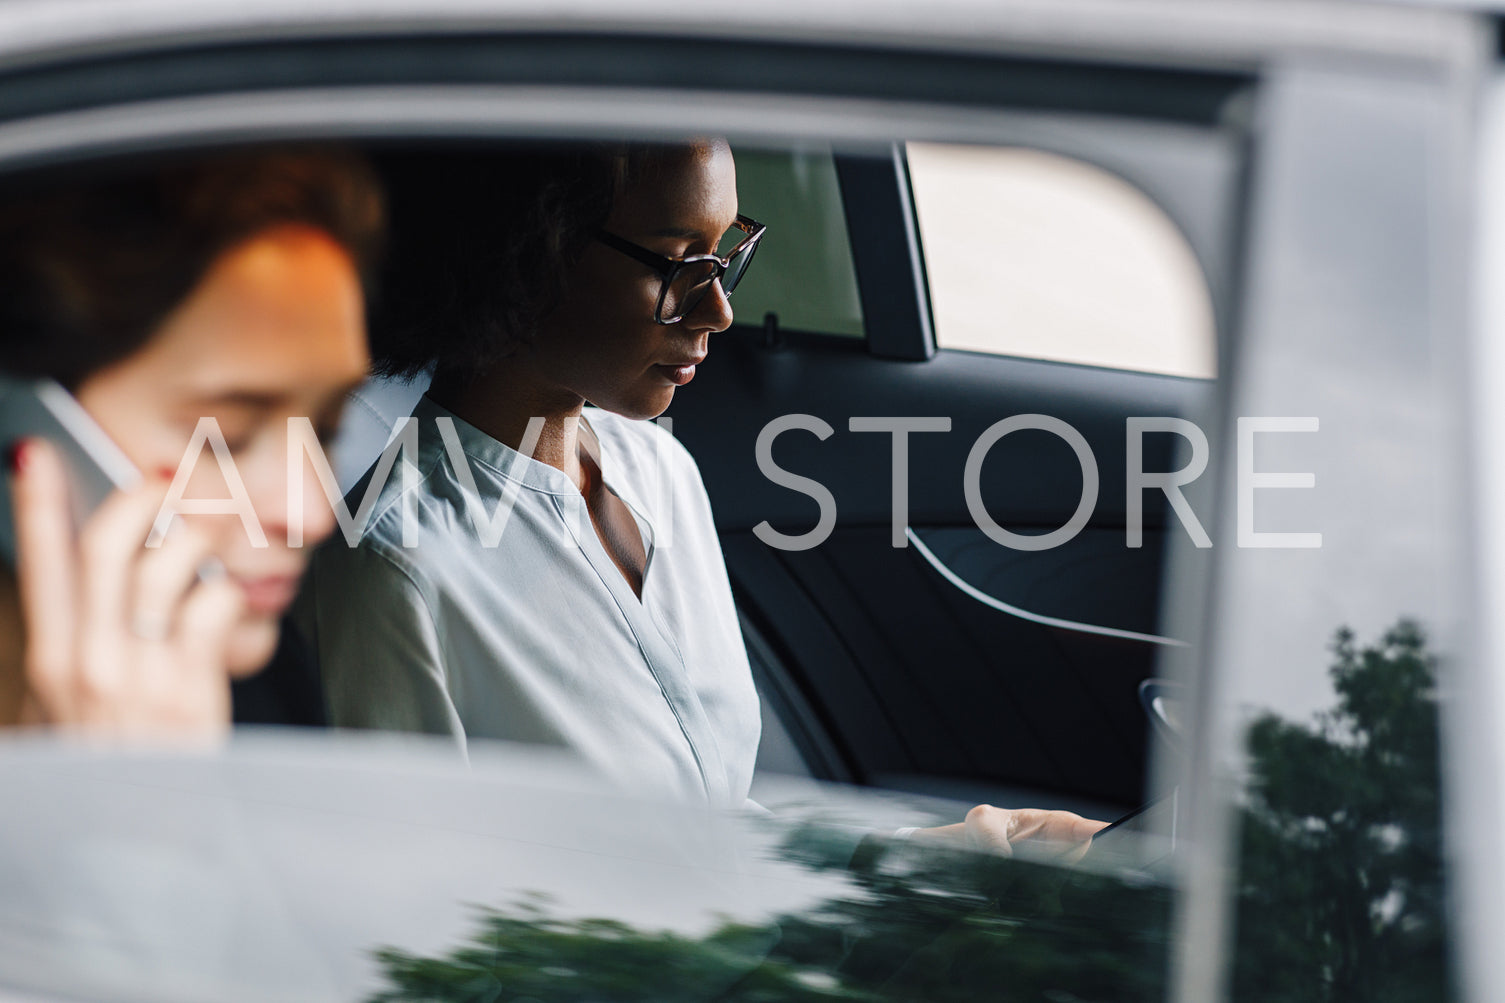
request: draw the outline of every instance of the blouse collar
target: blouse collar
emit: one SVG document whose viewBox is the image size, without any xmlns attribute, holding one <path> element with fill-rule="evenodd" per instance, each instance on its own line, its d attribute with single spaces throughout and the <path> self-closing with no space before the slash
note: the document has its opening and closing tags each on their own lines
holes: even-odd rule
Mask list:
<svg viewBox="0 0 1505 1003">
<path fill-rule="evenodd" d="M 442 456 L 447 451 L 435 419 L 446 418 L 452 421 L 459 442 L 466 456 L 473 462 L 483 464 L 505 479 L 520 483 L 523 487 L 548 494 L 579 497 L 579 489 L 564 472 L 515 450 L 451 412 L 425 394 L 414 409 L 412 416 L 420 422 L 420 441 L 426 444 L 424 451 L 434 450 Z"/>
</svg>

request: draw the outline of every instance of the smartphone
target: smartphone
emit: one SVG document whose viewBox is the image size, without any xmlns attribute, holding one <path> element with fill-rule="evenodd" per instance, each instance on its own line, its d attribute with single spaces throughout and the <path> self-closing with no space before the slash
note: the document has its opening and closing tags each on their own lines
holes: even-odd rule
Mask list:
<svg viewBox="0 0 1505 1003">
<path fill-rule="evenodd" d="M 61 454 L 69 482 L 70 502 L 75 528 L 81 525 L 112 491 L 134 487 L 142 480 L 139 471 L 69 392 L 52 379 L 22 380 L 0 377 L 0 448 L 7 448 L 18 439 L 39 437 L 48 440 Z M 0 491 L 0 554 L 10 566 L 15 567 L 16 540 L 10 490 Z"/>
</svg>

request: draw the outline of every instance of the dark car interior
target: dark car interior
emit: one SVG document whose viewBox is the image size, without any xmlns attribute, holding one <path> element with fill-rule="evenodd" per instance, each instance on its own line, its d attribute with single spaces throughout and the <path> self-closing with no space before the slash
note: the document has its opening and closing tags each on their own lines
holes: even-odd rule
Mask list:
<svg viewBox="0 0 1505 1003">
<path fill-rule="evenodd" d="M 864 322 L 862 339 L 786 328 L 776 310 L 744 312 L 714 350 L 720 357 L 671 408 L 676 433 L 696 455 L 711 498 L 762 689 L 818 776 L 969 798 L 1041 798 L 1127 809 L 1145 799 L 1148 725 L 1136 693 L 1154 672 L 1162 645 L 1043 624 L 992 609 L 951 584 L 913 547 L 892 547 L 890 436 L 849 432 L 852 416 L 950 416 L 951 431 L 910 436 L 908 529 L 959 578 L 1002 602 L 1048 617 L 1149 635 L 1159 634 L 1168 537 L 1164 496 L 1147 499 L 1144 547 L 1125 547 L 1125 419 L 1136 415 L 1194 417 L 1204 405 L 1205 381 L 934 348 L 924 268 L 901 150 L 880 155 L 838 154 L 835 159 Z M 987 538 L 969 513 L 962 474 L 974 442 L 996 421 L 1018 414 L 1053 415 L 1081 432 L 1096 459 L 1102 483 L 1088 526 L 1066 545 L 1035 552 L 1009 550 Z M 1028 429 L 998 441 L 981 468 L 981 495 L 994 519 L 1023 535 L 1064 526 L 1080 501 L 1084 478 L 1072 449 L 1054 434 Z M 779 467 L 826 484 L 836 501 L 836 524 L 827 542 L 799 552 L 768 547 L 752 531 L 762 520 L 791 535 L 809 530 L 819 517 L 814 499 L 770 482 L 752 464 L 758 432 L 778 415 L 816 415 L 836 431 L 828 440 L 795 430 L 778 437 L 773 456 Z M 1175 436 L 1147 437 L 1144 470 L 1176 470 Z"/>
</svg>

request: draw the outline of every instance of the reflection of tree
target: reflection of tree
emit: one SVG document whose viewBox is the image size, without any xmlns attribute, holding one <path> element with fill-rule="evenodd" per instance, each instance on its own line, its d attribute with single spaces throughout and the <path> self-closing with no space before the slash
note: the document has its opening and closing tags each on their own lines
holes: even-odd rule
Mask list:
<svg viewBox="0 0 1505 1003">
<path fill-rule="evenodd" d="M 484 1003 L 539 1000 L 564 1003 L 656 1001 L 663 1003 L 724 998 L 789 1000 L 861 998 L 820 993 L 806 981 L 809 975 L 774 964 L 760 965 L 770 939 L 770 931 L 728 922 L 699 940 L 666 931 L 644 932 L 610 919 L 563 920 L 550 917 L 537 901 L 506 911 L 488 911 L 474 940 L 441 959 L 423 959 L 390 949 L 377 952 L 392 986 L 373 1001 L 422 1000 Z M 723 995 L 741 982 L 742 995 Z"/>
<path fill-rule="evenodd" d="M 982 1000 L 1129 1001 L 1163 999 L 1170 892 L 1152 882 L 1064 871 L 1041 864 L 902 846 L 874 849 L 851 871 L 851 892 L 761 927 L 728 922 L 700 939 L 664 931 L 644 932 L 614 921 L 552 919 L 537 903 L 487 914 L 472 941 L 442 958 L 424 959 L 389 949 L 378 953 L 391 987 L 374 1000 L 497 1001 L 680 1001 L 912 1000 L 939 1003 Z M 812 868 L 831 868 L 814 829 L 801 829 L 784 841 L 781 857 Z"/>
<path fill-rule="evenodd" d="M 1164 994 L 1169 906 L 1168 888 L 1111 875 L 1066 872 L 1052 866 L 963 854 L 917 854 L 913 849 L 875 867 L 858 869 L 854 880 L 865 893 L 829 902 L 820 910 L 781 918 L 780 955 L 840 972 L 845 982 L 886 1000 L 1160 1000 Z M 839 937 L 849 938 L 838 959 L 833 960 Z"/>
<path fill-rule="evenodd" d="M 486 914 L 474 939 L 441 958 L 421 958 L 391 948 L 378 954 L 390 986 L 375 1001 L 657 1001 L 956 1000 L 1144 1001 L 1165 999 L 1169 890 L 1128 876 L 1073 873 L 1027 862 L 869 843 L 851 867 L 847 892 L 761 927 L 727 921 L 705 936 L 641 930 L 609 920 L 563 920 L 536 902 Z M 1250 782 L 1244 807 L 1232 995 L 1238 1001 L 1317 1003 L 1432 1001 L 1448 997 L 1441 851 L 1437 712 L 1432 660 L 1419 627 L 1402 621 L 1372 647 L 1359 647 L 1348 630 L 1337 635 L 1331 672 L 1339 703 L 1310 726 L 1263 715 L 1249 731 Z M 836 867 L 817 826 L 792 831 L 777 851 L 788 862 L 816 869 Z"/>
<path fill-rule="evenodd" d="M 1447 998 L 1447 985 L 1440 821 L 1437 713 L 1433 666 L 1420 628 L 1402 620 L 1373 647 L 1357 648 L 1350 630 L 1337 633 L 1331 674 L 1339 697 L 1336 709 L 1320 716 L 1314 727 L 1294 724 L 1267 713 L 1255 722 L 1248 737 L 1252 776 L 1243 817 L 1233 996 L 1236 1000 L 1305 1001 L 1429 1001 Z"/>
</svg>

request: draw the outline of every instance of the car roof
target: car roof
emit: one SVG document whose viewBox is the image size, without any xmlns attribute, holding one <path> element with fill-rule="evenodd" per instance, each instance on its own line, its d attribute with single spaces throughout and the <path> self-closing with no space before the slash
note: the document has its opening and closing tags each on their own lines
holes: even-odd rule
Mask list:
<svg viewBox="0 0 1505 1003">
<path fill-rule="evenodd" d="M 705 5 L 683 0 L 269 0 L 248 4 L 237 0 L 0 0 L 0 68 L 87 54 L 190 44 L 416 32 L 522 32 L 646 34 L 700 37 L 957 49 L 1136 60 L 1166 60 L 1229 68 L 1284 54 L 1362 54 L 1430 59 L 1455 55 L 1464 18 L 1445 4 L 1408 5 L 1347 0 L 987 0 L 933 0 L 925 5 L 857 0 L 762 0 L 758 4 L 719 5 L 708 18 Z"/>
</svg>

